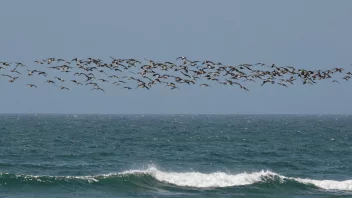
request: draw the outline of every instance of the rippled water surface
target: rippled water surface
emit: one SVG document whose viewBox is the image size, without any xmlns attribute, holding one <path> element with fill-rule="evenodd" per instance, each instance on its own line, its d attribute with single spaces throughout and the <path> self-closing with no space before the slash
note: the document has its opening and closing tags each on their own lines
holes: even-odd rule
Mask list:
<svg viewBox="0 0 352 198">
<path fill-rule="evenodd" d="M 97 197 L 352 197 L 352 116 L 340 115 L 0 115 L 0 197 L 76 197 L 80 198 Z"/>
</svg>

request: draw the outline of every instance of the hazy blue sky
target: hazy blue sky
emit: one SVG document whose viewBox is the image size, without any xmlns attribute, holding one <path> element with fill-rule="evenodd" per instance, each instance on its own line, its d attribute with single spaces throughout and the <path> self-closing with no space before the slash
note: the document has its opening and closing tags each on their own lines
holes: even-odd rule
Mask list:
<svg viewBox="0 0 352 198">
<path fill-rule="evenodd" d="M 0 61 L 21 61 L 28 64 L 39 58 L 58 57 L 70 59 L 77 57 L 85 58 L 91 56 L 108 60 L 110 55 L 122 58 L 153 59 L 161 61 L 174 61 L 176 57 L 183 55 L 191 59 L 207 59 L 232 64 L 264 62 L 295 66 L 310 69 L 325 69 L 335 67 L 344 67 L 352 70 L 352 37 L 352 1 L 346 0 L 333 1 L 317 0 L 268 0 L 264 1 L 256 0 L 228 1 L 192 0 L 165 1 L 161 0 L 146 1 L 88 0 L 62 0 L 58 1 L 40 0 L 5 0 L 0 2 Z M 7 83 L 7 79 L 0 78 L 0 113 L 224 113 L 352 113 L 352 84 L 323 82 L 313 86 L 296 85 L 288 89 L 277 86 L 268 86 L 262 87 L 258 84 L 249 85 L 250 92 L 244 92 L 236 87 L 216 86 L 211 88 L 187 87 L 174 91 L 161 88 L 130 91 L 107 87 L 106 93 L 92 92 L 87 89 L 76 89 L 66 92 L 47 86 L 36 89 L 28 89 L 21 80 L 11 85 Z"/>
</svg>

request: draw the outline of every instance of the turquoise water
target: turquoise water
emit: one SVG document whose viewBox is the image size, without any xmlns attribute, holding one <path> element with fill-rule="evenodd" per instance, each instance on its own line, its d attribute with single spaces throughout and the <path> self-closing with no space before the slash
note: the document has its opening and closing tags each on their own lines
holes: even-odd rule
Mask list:
<svg viewBox="0 0 352 198">
<path fill-rule="evenodd" d="M 76 197 L 80 198 L 97 197 L 352 197 L 352 116 L 340 115 L 38 115 L 14 115 L 0 115 L 0 197 Z"/>
</svg>

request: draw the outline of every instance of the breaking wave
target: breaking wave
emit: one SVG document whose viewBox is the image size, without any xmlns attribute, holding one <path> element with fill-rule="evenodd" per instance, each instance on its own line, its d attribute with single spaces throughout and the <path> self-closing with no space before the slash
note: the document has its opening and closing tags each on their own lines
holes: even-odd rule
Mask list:
<svg viewBox="0 0 352 198">
<path fill-rule="evenodd" d="M 160 170 L 154 166 L 149 166 L 148 168 L 142 169 L 130 170 L 122 172 L 87 176 L 51 176 L 43 175 L 39 176 L 31 175 L 19 175 L 7 173 L 0 173 L 0 187 L 14 187 L 22 185 L 63 185 L 67 184 L 72 185 L 87 185 L 110 186 L 126 188 L 127 185 L 129 188 L 160 189 L 167 187 L 171 187 L 175 188 L 179 187 L 188 188 L 225 188 L 248 185 L 257 185 L 274 184 L 274 186 L 290 185 L 312 187 L 328 190 L 333 190 L 352 191 L 352 180 L 339 181 L 331 180 L 318 180 L 303 178 L 296 178 L 283 176 L 271 171 L 264 170 L 256 172 L 244 172 L 236 174 L 232 174 L 223 172 L 204 173 L 198 172 L 167 172 Z"/>
</svg>

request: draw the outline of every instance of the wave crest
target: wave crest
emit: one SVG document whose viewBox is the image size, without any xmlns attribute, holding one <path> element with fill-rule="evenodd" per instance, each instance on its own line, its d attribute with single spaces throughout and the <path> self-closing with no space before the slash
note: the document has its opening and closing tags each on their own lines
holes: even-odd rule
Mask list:
<svg viewBox="0 0 352 198">
<path fill-rule="evenodd" d="M 151 167 L 145 170 L 136 170 L 126 171 L 121 174 L 146 174 L 150 175 L 160 182 L 164 182 L 175 185 L 179 186 L 192 187 L 202 188 L 219 187 L 228 187 L 233 186 L 248 185 L 262 181 L 263 177 L 270 178 L 278 175 L 272 172 L 263 170 L 259 172 L 246 173 L 246 172 L 238 174 L 229 174 L 222 172 L 216 172 L 207 174 L 198 172 L 165 172 L 161 171 L 154 167 Z"/>
<path fill-rule="evenodd" d="M 44 184 L 49 185 L 53 185 L 70 183 L 88 185 L 94 184 L 107 185 L 111 184 L 115 186 L 124 186 L 130 184 L 134 186 L 153 188 L 153 186 L 160 186 L 169 185 L 182 187 L 203 188 L 211 188 L 230 187 L 257 184 L 275 183 L 278 185 L 283 185 L 291 183 L 300 183 L 304 185 L 313 185 L 319 188 L 329 190 L 335 190 L 352 191 L 352 180 L 339 181 L 331 180 L 319 180 L 299 178 L 287 177 L 278 174 L 267 170 L 263 170 L 256 172 L 245 172 L 237 174 L 231 174 L 223 172 L 204 173 L 198 172 L 168 172 L 160 170 L 154 166 L 150 166 L 145 169 L 130 170 L 122 172 L 87 176 L 48 176 L 44 175 L 40 176 L 30 175 L 20 175 L 5 173 L 0 173 L 0 185 L 4 186 L 29 184 L 30 185 L 40 185 Z"/>
<path fill-rule="evenodd" d="M 310 179 L 294 178 L 295 181 L 305 184 L 311 184 L 317 187 L 328 190 L 337 190 L 352 191 L 352 180 L 339 181 L 331 180 L 316 180 Z"/>
</svg>

